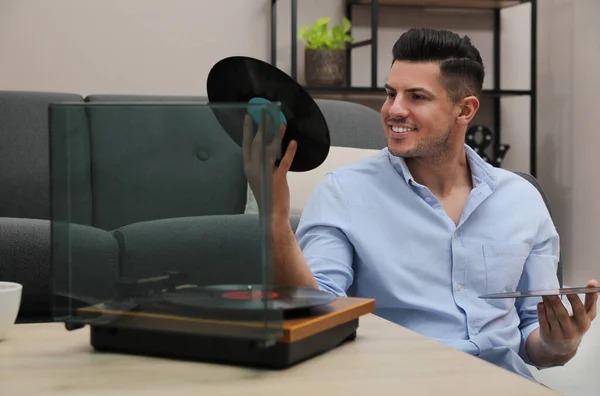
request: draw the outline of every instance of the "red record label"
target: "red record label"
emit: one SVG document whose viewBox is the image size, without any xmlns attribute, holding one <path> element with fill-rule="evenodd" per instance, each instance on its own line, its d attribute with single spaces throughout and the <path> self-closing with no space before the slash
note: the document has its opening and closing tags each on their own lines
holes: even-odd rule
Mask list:
<svg viewBox="0 0 600 396">
<path fill-rule="evenodd" d="M 265 299 L 266 293 L 259 291 L 233 291 L 231 292 L 226 292 L 221 295 L 225 298 L 239 300 L 260 300 Z M 269 293 L 267 298 L 274 299 L 278 298 L 279 296 L 276 292 Z"/>
</svg>

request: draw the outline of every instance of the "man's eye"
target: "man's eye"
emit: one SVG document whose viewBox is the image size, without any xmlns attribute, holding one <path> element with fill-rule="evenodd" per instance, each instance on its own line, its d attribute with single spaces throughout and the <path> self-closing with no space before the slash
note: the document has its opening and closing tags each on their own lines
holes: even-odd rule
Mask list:
<svg viewBox="0 0 600 396">
<path fill-rule="evenodd" d="M 417 100 L 421 100 L 426 99 L 424 96 L 417 94 L 413 94 L 413 99 Z"/>
<path fill-rule="evenodd" d="M 391 92 L 387 92 L 386 94 L 389 98 L 393 98 L 395 97 L 395 93 Z"/>
</svg>

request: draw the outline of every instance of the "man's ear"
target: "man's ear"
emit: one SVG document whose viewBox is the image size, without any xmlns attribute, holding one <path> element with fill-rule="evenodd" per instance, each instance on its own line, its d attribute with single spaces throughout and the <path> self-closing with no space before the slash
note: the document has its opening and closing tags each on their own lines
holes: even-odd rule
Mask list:
<svg viewBox="0 0 600 396">
<path fill-rule="evenodd" d="M 457 104 L 458 108 L 457 123 L 461 125 L 466 125 L 470 124 L 470 123 L 480 107 L 480 103 L 478 99 L 474 96 L 469 96 L 464 98 Z"/>
</svg>

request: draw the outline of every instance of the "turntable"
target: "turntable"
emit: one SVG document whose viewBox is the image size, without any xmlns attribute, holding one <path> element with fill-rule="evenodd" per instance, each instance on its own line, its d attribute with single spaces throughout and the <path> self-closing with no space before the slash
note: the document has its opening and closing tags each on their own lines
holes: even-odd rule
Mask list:
<svg viewBox="0 0 600 396">
<path fill-rule="evenodd" d="M 200 287 L 180 282 L 186 277 L 172 272 L 160 276 L 137 280 L 122 280 L 118 285 L 119 295 L 110 301 L 76 308 L 76 315 L 68 322 L 69 330 L 89 323 L 91 330 L 91 345 L 98 351 L 136 354 L 277 369 L 286 368 L 332 349 L 356 337 L 360 317 L 374 311 L 374 300 L 357 298 L 337 298 L 331 294 L 320 290 L 289 287 L 274 287 L 269 290 L 259 285 L 233 285 Z"/>
</svg>

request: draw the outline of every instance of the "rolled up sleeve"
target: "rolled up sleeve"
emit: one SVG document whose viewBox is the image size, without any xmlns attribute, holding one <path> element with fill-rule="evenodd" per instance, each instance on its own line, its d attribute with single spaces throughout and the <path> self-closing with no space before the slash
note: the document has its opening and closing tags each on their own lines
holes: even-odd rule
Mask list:
<svg viewBox="0 0 600 396">
<path fill-rule="evenodd" d="M 518 290 L 539 290 L 554 289 L 560 286 L 557 275 L 557 271 L 560 254 L 559 240 L 559 236 L 548 212 L 545 216 L 539 231 L 537 240 L 534 244 L 525 264 L 523 274 L 521 278 Z M 539 327 L 539 323 L 537 311 L 537 304 L 542 301 L 541 297 L 530 297 L 517 300 L 516 305 L 520 319 L 520 328 L 522 339 L 519 354 L 524 361 L 530 365 L 535 366 L 529 359 L 526 350 L 527 339 L 535 329 Z M 543 368 L 536 366 L 539 370 Z"/>
</svg>

